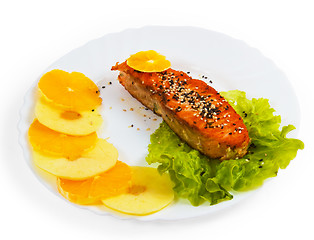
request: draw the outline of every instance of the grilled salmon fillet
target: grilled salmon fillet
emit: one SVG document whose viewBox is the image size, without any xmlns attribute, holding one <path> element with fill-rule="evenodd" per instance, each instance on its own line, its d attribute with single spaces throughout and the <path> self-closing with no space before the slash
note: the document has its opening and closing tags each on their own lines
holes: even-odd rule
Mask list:
<svg viewBox="0 0 314 240">
<path fill-rule="evenodd" d="M 136 71 L 123 62 L 112 67 L 112 70 L 117 70 L 120 72 L 118 76 L 119 81 L 131 95 L 140 101 L 144 105 L 163 118 L 169 126 L 179 137 L 193 148 L 199 151 L 210 158 L 223 160 L 239 158 L 246 154 L 250 140 L 247 129 L 242 119 L 225 99 L 214 89 L 201 80 L 193 79 L 188 75 L 181 71 L 177 71 L 170 68 L 165 71 L 149 73 Z"/>
</svg>

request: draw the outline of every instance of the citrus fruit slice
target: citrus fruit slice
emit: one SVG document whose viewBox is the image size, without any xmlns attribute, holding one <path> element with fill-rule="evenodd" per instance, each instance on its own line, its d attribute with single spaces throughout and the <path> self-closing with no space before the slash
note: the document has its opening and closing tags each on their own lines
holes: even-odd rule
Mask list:
<svg viewBox="0 0 314 240">
<path fill-rule="evenodd" d="M 65 110 L 50 103 L 43 98 L 40 98 L 37 102 L 35 108 L 35 113 L 36 117 L 40 123 L 44 125 L 53 130 L 67 134 L 72 135 L 87 135 L 97 131 L 100 127 L 103 121 L 102 117 L 99 112 L 97 108 L 91 110 L 85 111 L 73 111 Z"/>
<path fill-rule="evenodd" d="M 35 165 L 40 168 L 56 176 L 67 179 L 75 180 L 79 180 L 86 179 L 101 173 L 108 170 L 113 167 L 116 163 L 118 156 L 118 151 L 114 146 L 103 139 L 99 139 L 96 144 L 95 147 L 90 150 L 85 152 L 78 158 L 74 160 L 70 160 L 67 158 L 54 156 L 41 153 L 42 152 L 33 151 L 33 160 Z"/>
<path fill-rule="evenodd" d="M 165 70 L 169 68 L 171 65 L 170 61 L 166 60 L 166 57 L 160 54 L 153 50 L 150 50 L 146 51 L 141 51 L 137 53 L 130 56 L 127 60 L 127 65 L 134 69 L 138 71 L 145 72 L 160 72 Z"/>
<path fill-rule="evenodd" d="M 70 201 L 79 204 L 92 204 L 98 201 L 103 198 L 112 197 L 126 192 L 129 186 L 131 178 L 131 168 L 126 164 L 118 160 L 115 165 L 111 169 L 96 176 L 82 181 L 76 181 L 58 178 L 57 183 L 58 189 L 62 196 L 63 196 Z"/>
<path fill-rule="evenodd" d="M 52 130 L 42 124 L 36 119 L 31 125 L 28 132 L 30 142 L 35 151 L 52 154 L 55 156 L 58 156 L 67 158 L 71 160 L 75 159 L 81 156 L 85 151 L 94 147 L 96 143 L 98 138 L 96 132 L 83 136 L 75 136 L 69 135 Z"/>
<path fill-rule="evenodd" d="M 78 72 L 69 73 L 65 71 L 56 69 L 51 71 L 44 74 L 39 81 L 38 85 L 39 89 L 47 99 L 55 104 L 59 105 L 66 109 L 78 111 L 91 110 L 100 105 L 102 101 L 99 96 L 100 92 L 96 84 L 83 74 Z"/>
<path fill-rule="evenodd" d="M 157 169 L 148 167 L 131 167 L 133 172 L 131 182 L 131 187 L 129 188 L 127 193 L 122 194 L 115 197 L 111 197 L 106 199 L 102 199 L 103 204 L 108 207 L 112 209 L 123 213 L 135 215 L 147 215 L 158 211 L 164 208 L 172 202 L 174 198 L 173 185 L 168 174 L 160 175 Z"/>
</svg>

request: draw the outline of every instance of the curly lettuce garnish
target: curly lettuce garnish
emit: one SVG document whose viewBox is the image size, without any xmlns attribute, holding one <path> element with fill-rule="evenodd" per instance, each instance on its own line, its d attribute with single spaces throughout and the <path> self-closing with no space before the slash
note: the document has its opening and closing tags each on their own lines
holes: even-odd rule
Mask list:
<svg viewBox="0 0 314 240">
<path fill-rule="evenodd" d="M 178 137 L 168 126 L 164 121 L 160 126 L 151 136 L 151 143 L 148 147 L 149 153 L 145 160 L 149 163 L 158 163 L 158 169 L 160 173 L 169 172 L 172 180 L 175 184 L 174 190 L 179 197 L 188 199 L 192 205 L 197 206 L 207 201 L 212 205 L 223 201 L 232 199 L 233 197 L 230 191 L 247 191 L 261 186 L 267 178 L 275 177 L 279 169 L 283 169 L 287 167 L 291 160 L 295 158 L 298 150 L 304 148 L 303 142 L 297 139 L 287 138 L 287 134 L 296 128 L 291 125 L 285 126 L 280 130 L 281 117 L 274 115 L 275 110 L 271 108 L 267 99 L 262 98 L 250 100 L 246 98 L 245 92 L 235 90 L 221 93 L 241 116 L 248 130 L 251 143 L 248 153 L 243 158 L 223 161 L 209 159 L 196 150 L 191 148 Z"/>
</svg>

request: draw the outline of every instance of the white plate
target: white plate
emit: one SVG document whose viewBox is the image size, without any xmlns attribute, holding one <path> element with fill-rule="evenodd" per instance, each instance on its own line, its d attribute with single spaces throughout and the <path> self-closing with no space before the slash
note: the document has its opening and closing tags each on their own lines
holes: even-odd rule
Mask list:
<svg viewBox="0 0 314 240">
<path fill-rule="evenodd" d="M 270 60 L 266 58 L 257 50 L 248 46 L 243 42 L 220 33 L 193 27 L 172 27 L 151 26 L 137 29 L 131 29 L 117 33 L 108 34 L 98 39 L 89 42 L 85 45 L 70 52 L 47 68 L 45 72 L 55 69 L 62 69 L 70 72 L 75 71 L 81 72 L 93 80 L 100 87 L 103 104 L 102 115 L 104 119 L 103 129 L 99 133 L 100 137 L 106 138 L 117 147 L 119 154 L 119 159 L 131 165 L 146 165 L 145 160 L 150 135 L 159 125 L 161 119 L 145 108 L 128 94 L 126 90 L 116 81 L 118 73 L 110 70 L 115 63 L 124 61 L 129 55 L 139 51 L 153 49 L 166 56 L 171 62 L 174 69 L 190 71 L 192 75 L 199 78 L 204 75 L 214 82 L 211 85 L 219 91 L 238 89 L 247 92 L 248 97 L 262 97 L 270 99 L 270 103 L 282 117 L 283 124 L 292 124 L 299 127 L 299 112 L 298 101 L 290 84 L 286 77 Z M 153 215 L 138 217 L 117 214 L 101 207 L 87 207 L 70 204 L 105 215 L 109 214 L 123 218 L 128 218 L 144 220 L 174 220 L 207 215 L 230 206 L 248 196 L 251 192 L 243 194 L 235 194 L 233 200 L 224 202 L 213 206 L 206 204 L 196 207 L 191 206 L 185 201 L 181 200 Z M 24 153 L 26 161 L 40 181 L 55 194 L 60 197 L 56 189 L 54 177 L 40 171 L 32 164 L 30 149 L 27 139 L 27 131 L 34 117 L 34 91 L 39 77 L 26 95 L 24 104 L 21 110 L 21 118 L 19 126 L 20 134 L 20 140 Z M 129 127 L 132 123 L 135 127 Z M 131 107 L 135 111 L 130 111 Z"/>
</svg>

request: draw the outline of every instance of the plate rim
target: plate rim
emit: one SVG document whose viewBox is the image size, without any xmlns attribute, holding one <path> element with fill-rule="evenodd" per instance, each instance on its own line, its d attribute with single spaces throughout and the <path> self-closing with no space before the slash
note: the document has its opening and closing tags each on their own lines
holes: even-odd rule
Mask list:
<svg viewBox="0 0 314 240">
<path fill-rule="evenodd" d="M 70 50 L 62 56 L 51 63 L 37 78 L 26 92 L 23 97 L 23 101 L 21 106 L 19 110 L 19 120 L 17 125 L 18 133 L 18 142 L 21 147 L 23 152 L 23 156 L 26 161 L 28 166 L 36 177 L 38 181 L 46 187 L 51 192 L 71 205 L 79 208 L 93 212 L 99 215 L 106 216 L 111 216 L 121 220 L 151 221 L 167 221 L 165 222 L 199 218 L 210 215 L 217 212 L 235 205 L 236 204 L 242 201 L 235 201 L 235 199 L 232 199 L 232 203 L 225 207 L 221 209 L 216 209 L 211 212 L 191 217 L 190 216 L 176 219 L 166 219 L 162 217 L 149 219 L 144 218 L 146 217 L 127 215 L 123 215 L 107 212 L 99 212 L 85 206 L 78 205 L 68 201 L 50 187 L 48 183 L 44 182 L 46 181 L 40 177 L 34 168 L 31 163 L 31 157 L 30 148 L 24 128 L 25 124 L 24 119 L 26 112 L 25 105 L 29 104 L 30 96 L 34 89 L 41 76 L 58 61 L 72 52 L 85 47 L 92 43 L 102 39 L 109 36 L 122 34 L 124 33 L 148 29 L 152 28 L 157 29 L 161 28 L 165 29 L 178 28 L 187 30 L 188 29 L 199 30 L 221 35 L 230 39 L 231 40 L 235 40 L 241 42 L 249 48 L 253 49 L 258 52 L 259 55 L 270 63 L 284 77 L 295 96 L 294 96 L 297 101 L 297 111 L 300 113 L 300 104 L 295 92 L 293 89 L 291 82 L 284 72 L 278 67 L 276 63 L 266 56 L 258 49 L 249 45 L 244 41 L 240 39 L 235 38 L 224 33 L 219 32 L 199 27 L 189 26 L 172 26 L 150 25 L 145 26 L 125 29 L 120 31 L 112 32 L 105 34 L 100 37 L 90 40 L 80 46 Z M 295 135 L 297 136 L 300 125 L 301 118 L 301 114 L 298 113 L 299 119 L 297 123 Z M 246 192 L 251 194 L 254 193 L 263 187 L 267 183 L 265 182 L 262 186 L 255 190 Z"/>
</svg>

